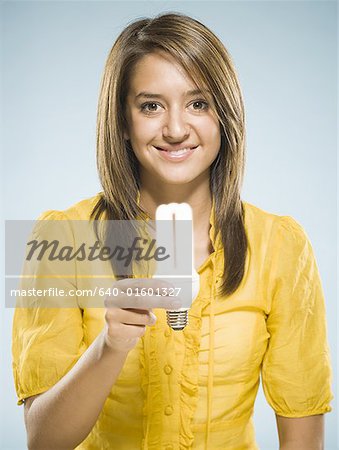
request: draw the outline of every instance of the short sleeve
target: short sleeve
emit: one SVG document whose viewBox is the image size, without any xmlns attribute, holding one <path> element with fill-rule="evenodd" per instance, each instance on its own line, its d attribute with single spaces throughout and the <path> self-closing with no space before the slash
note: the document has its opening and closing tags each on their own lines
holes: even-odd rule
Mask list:
<svg viewBox="0 0 339 450">
<path fill-rule="evenodd" d="M 288 417 L 300 417 L 325 413 L 332 410 L 330 403 L 333 397 L 331 389 L 332 375 L 330 353 L 327 338 L 327 329 L 324 296 L 318 268 L 310 241 L 300 224 L 290 216 L 280 216 L 273 225 L 266 263 L 268 274 L 268 282 L 267 296 L 270 307 L 266 322 L 269 341 L 262 365 L 262 383 L 266 399 L 277 415 Z"/>
<path fill-rule="evenodd" d="M 40 307 L 41 299 L 31 299 L 39 302 L 33 307 L 27 307 L 27 303 L 18 301 L 17 305 L 25 304 L 25 307 L 15 307 L 12 328 L 12 364 L 15 387 L 18 399 L 17 405 L 21 405 L 24 399 L 30 396 L 42 393 L 57 383 L 74 365 L 86 348 L 83 337 L 82 309 L 75 307 Z M 37 264 L 33 267 L 34 277 L 21 280 L 21 289 L 32 288 L 40 289 L 42 284 L 46 288 L 46 280 L 38 275 L 42 273 L 46 274 L 48 267 Z M 38 220 L 64 220 L 63 213 L 56 211 L 48 211 L 40 216 Z M 63 286 L 66 290 L 72 287 L 69 280 L 66 278 L 57 280 L 59 288 Z M 43 228 L 38 223 L 33 232 L 37 237 Z"/>
</svg>

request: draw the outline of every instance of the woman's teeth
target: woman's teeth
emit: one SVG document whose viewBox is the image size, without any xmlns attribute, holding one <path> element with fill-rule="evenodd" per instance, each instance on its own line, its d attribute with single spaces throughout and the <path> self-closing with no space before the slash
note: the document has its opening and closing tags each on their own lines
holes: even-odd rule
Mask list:
<svg viewBox="0 0 339 450">
<path fill-rule="evenodd" d="M 192 149 L 190 148 L 182 148 L 184 149 L 180 149 L 176 151 L 170 151 L 170 153 L 174 155 L 178 155 L 178 156 L 183 154 L 186 153 Z"/>
<path fill-rule="evenodd" d="M 194 149 L 196 147 L 190 148 L 183 148 L 175 151 L 173 150 L 167 150 L 157 147 L 155 148 L 159 149 L 157 150 L 164 151 L 171 154 L 171 155 L 175 155 L 179 156 L 188 152 Z"/>
</svg>

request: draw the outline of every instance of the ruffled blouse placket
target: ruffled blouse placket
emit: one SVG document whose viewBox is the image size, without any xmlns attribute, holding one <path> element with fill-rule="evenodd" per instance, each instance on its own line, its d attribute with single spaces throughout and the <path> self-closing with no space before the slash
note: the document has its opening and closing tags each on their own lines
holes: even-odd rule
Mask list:
<svg viewBox="0 0 339 450">
<path fill-rule="evenodd" d="M 220 267 L 220 240 L 215 239 L 215 234 L 212 208 L 211 219 L 210 238 L 216 250 L 209 257 L 199 269 L 199 273 L 203 284 L 198 296 L 194 301 L 189 311 L 189 319 L 188 324 L 182 332 L 176 332 L 169 328 L 166 322 L 166 312 L 162 310 L 155 310 L 158 320 L 154 327 L 149 328 L 143 338 L 143 351 L 141 357 L 142 388 L 144 393 L 144 405 L 143 409 L 144 425 L 144 436 L 142 444 L 143 449 L 191 449 L 195 438 L 191 427 L 197 405 L 199 392 L 199 355 L 201 336 L 201 324 L 202 310 L 210 304 L 215 295 L 215 287 L 222 274 Z M 209 369 L 209 384 L 213 384 L 213 348 L 210 348 Z M 208 409 L 207 440 L 209 435 L 211 408 L 210 392 Z M 210 308 L 210 326 L 214 327 L 213 320 L 213 309 Z M 213 329 L 211 329 L 210 347 L 213 346 Z"/>
</svg>

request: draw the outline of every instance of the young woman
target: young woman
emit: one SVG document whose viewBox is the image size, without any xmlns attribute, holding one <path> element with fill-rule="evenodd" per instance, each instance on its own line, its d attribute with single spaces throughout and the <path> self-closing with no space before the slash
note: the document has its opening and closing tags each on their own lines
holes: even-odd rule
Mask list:
<svg viewBox="0 0 339 450">
<path fill-rule="evenodd" d="M 69 220 L 110 219 L 114 220 L 153 219 L 158 204 L 187 201 L 193 209 L 195 249 L 194 265 L 200 276 L 200 291 L 189 312 L 189 323 L 183 331 L 175 332 L 166 325 L 165 309 L 179 306 L 167 297 L 149 298 L 135 309 L 115 308 L 114 299 L 106 299 L 104 308 L 16 309 L 13 327 L 13 368 L 19 404 L 25 403 L 25 419 L 30 449 L 186 449 L 258 449 L 255 439 L 252 415 L 261 372 L 265 396 L 276 414 L 281 450 L 323 449 L 323 414 L 331 410 L 331 371 L 326 332 L 324 297 L 313 250 L 304 230 L 292 217 L 275 215 L 240 200 L 240 191 L 244 169 L 244 109 L 237 77 L 229 55 L 217 37 L 200 22 L 184 15 L 171 13 L 133 22 L 120 34 L 109 55 L 103 77 L 98 110 L 97 145 L 98 166 L 103 192 L 76 204 L 65 211 L 47 211 L 40 219 Z M 136 279 L 115 280 L 116 288 L 135 287 Z M 157 280 L 148 279 L 142 285 L 157 286 Z"/>
</svg>

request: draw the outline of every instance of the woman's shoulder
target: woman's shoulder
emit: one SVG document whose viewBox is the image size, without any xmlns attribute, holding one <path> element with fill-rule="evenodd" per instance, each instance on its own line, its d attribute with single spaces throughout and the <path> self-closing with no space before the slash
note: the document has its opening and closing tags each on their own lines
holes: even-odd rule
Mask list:
<svg viewBox="0 0 339 450">
<path fill-rule="evenodd" d="M 62 210 L 49 210 L 45 211 L 39 216 L 38 220 L 89 220 L 92 212 L 95 206 L 101 197 L 102 193 L 101 192 L 93 196 L 86 198 L 74 203 Z"/>
<path fill-rule="evenodd" d="M 103 193 L 99 193 L 91 197 L 84 199 L 73 204 L 69 207 L 63 211 L 67 218 L 82 220 L 87 220 L 89 219 L 94 208 Z"/>
<path fill-rule="evenodd" d="M 283 216 L 276 213 L 269 211 L 251 203 L 243 200 L 242 202 L 244 209 L 244 213 L 245 223 L 251 226 L 261 226 L 266 223 L 271 224 L 278 219 Z"/>
<path fill-rule="evenodd" d="M 269 211 L 246 201 L 242 201 L 244 208 L 244 215 L 245 227 L 248 235 L 255 239 L 264 238 L 269 238 L 272 234 L 280 234 L 300 239 L 305 239 L 306 233 L 303 227 L 293 216 L 270 211 Z"/>
</svg>

